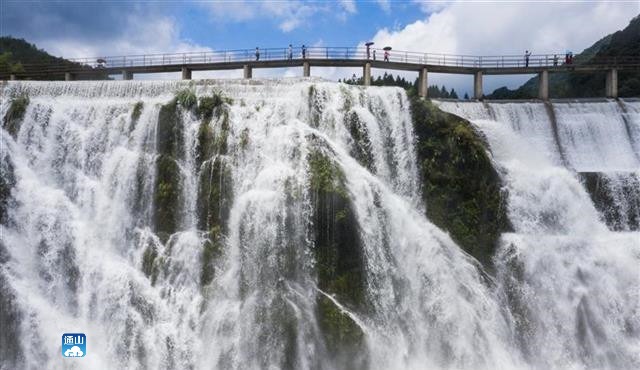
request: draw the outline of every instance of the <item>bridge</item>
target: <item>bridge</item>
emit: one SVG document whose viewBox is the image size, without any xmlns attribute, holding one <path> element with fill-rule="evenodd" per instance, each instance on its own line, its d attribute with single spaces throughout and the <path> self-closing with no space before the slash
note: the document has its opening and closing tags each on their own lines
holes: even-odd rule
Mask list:
<svg viewBox="0 0 640 370">
<path fill-rule="evenodd" d="M 265 68 L 302 67 L 304 77 L 311 76 L 311 67 L 362 67 L 363 85 L 371 85 L 371 68 L 377 68 L 390 70 L 418 72 L 418 94 L 427 98 L 428 73 L 465 74 L 474 76 L 474 99 L 483 98 L 483 75 L 496 75 L 539 74 L 538 98 L 545 100 L 549 99 L 549 74 L 561 72 L 590 73 L 606 73 L 605 92 L 607 97 L 618 98 L 618 70 L 640 70 L 640 56 L 626 56 L 589 58 L 576 55 L 570 63 L 565 63 L 565 53 L 530 55 L 527 62 L 524 55 L 480 56 L 456 55 L 389 50 L 386 58 L 384 49 L 337 47 L 310 47 L 305 49 L 297 48 L 276 48 L 260 49 L 257 57 L 255 49 L 230 50 L 222 51 L 101 57 L 95 58 L 61 59 L 59 63 L 37 64 L 25 63 L 21 72 L 0 70 L 0 79 L 63 79 L 67 80 L 104 78 L 109 75 L 120 74 L 124 80 L 133 79 L 134 74 L 181 72 L 182 79 L 191 79 L 192 71 L 208 71 L 242 69 L 244 78 L 251 79 L 254 69 Z"/>
</svg>

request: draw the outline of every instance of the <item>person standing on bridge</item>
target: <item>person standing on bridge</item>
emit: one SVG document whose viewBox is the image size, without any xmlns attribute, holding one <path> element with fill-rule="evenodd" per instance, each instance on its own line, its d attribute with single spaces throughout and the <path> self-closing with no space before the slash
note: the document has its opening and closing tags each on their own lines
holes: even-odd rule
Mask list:
<svg viewBox="0 0 640 370">
<path fill-rule="evenodd" d="M 306 46 L 303 44 L 301 48 L 302 54 L 302 59 L 305 59 L 306 57 Z"/>
<path fill-rule="evenodd" d="M 293 45 L 289 44 L 288 51 L 288 59 L 291 60 L 292 60 L 293 55 L 293 51 L 292 46 Z"/>
<path fill-rule="evenodd" d="M 389 52 L 390 51 L 386 50 L 384 52 L 384 60 L 385 62 L 389 62 Z"/>
<path fill-rule="evenodd" d="M 531 52 L 527 50 L 525 52 L 525 67 L 528 67 L 529 65 L 529 61 L 531 54 Z"/>
<path fill-rule="evenodd" d="M 557 54 L 554 54 L 553 61 L 553 65 L 554 67 L 558 66 L 558 58 Z"/>
<path fill-rule="evenodd" d="M 256 59 L 254 60 L 259 61 L 260 55 L 259 47 L 256 47 L 255 55 Z"/>
<path fill-rule="evenodd" d="M 375 62 L 376 58 L 376 52 L 375 48 L 372 52 L 373 59 Z"/>
</svg>

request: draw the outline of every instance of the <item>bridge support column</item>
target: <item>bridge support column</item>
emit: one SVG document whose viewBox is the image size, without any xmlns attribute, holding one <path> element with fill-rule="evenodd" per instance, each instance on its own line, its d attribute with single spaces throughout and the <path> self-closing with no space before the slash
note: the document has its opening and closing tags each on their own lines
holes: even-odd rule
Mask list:
<svg viewBox="0 0 640 370">
<path fill-rule="evenodd" d="M 482 71 L 477 71 L 474 76 L 474 98 L 479 100 L 482 99 L 483 95 L 483 75 Z"/>
<path fill-rule="evenodd" d="M 192 70 L 186 67 L 182 67 L 181 71 L 183 80 L 191 80 L 192 76 Z"/>
<path fill-rule="evenodd" d="M 606 81 L 606 97 L 611 98 L 617 98 L 618 96 L 618 78 L 617 69 L 612 69 L 608 71 L 607 70 Z"/>
<path fill-rule="evenodd" d="M 371 64 L 366 62 L 363 68 L 363 85 L 366 86 L 370 86 L 371 84 Z"/>
<path fill-rule="evenodd" d="M 548 100 L 549 98 L 549 75 L 547 70 L 543 70 L 543 71 L 539 73 L 539 77 L 538 94 L 538 98 L 542 100 Z"/>
<path fill-rule="evenodd" d="M 304 61 L 306 62 L 303 62 L 303 77 L 310 77 L 310 65 L 308 61 Z"/>
<path fill-rule="evenodd" d="M 75 79 L 75 75 L 73 73 L 69 72 L 65 72 L 65 81 L 74 81 Z"/>
<path fill-rule="evenodd" d="M 133 73 L 129 71 L 125 70 L 123 70 L 122 73 L 122 79 L 125 80 L 133 80 Z"/>
<path fill-rule="evenodd" d="M 419 71 L 418 88 L 418 92 L 420 97 L 425 98 L 427 97 L 428 85 L 428 78 L 427 69 L 428 68 L 424 67 Z"/>
<path fill-rule="evenodd" d="M 246 79 L 251 79 L 252 77 L 252 68 L 248 65 L 244 65 L 243 68 L 243 78 Z"/>
<path fill-rule="evenodd" d="M 17 80 L 17 76 L 14 74 L 10 74 L 10 80 Z"/>
</svg>

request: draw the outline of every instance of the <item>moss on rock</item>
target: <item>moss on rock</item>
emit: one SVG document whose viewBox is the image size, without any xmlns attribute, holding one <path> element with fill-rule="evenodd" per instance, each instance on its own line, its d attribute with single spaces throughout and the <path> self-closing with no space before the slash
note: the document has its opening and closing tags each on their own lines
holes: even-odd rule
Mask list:
<svg viewBox="0 0 640 370">
<path fill-rule="evenodd" d="M 220 92 L 213 92 L 211 96 L 206 96 L 200 97 L 198 102 L 197 113 L 202 119 L 206 121 L 211 120 L 218 110 L 223 109 L 226 105 L 234 103 L 231 98 L 227 97 Z"/>
<path fill-rule="evenodd" d="M 210 230 L 215 227 L 225 229 L 232 201 L 232 185 L 231 172 L 223 157 L 218 156 L 204 164 L 199 179 L 197 212 L 198 214 L 198 226 L 200 230 Z"/>
<path fill-rule="evenodd" d="M 365 291 L 366 287 L 364 262 L 357 220 L 345 184 L 345 177 L 340 166 L 319 150 L 309 152 L 308 159 L 310 175 L 310 187 L 314 212 L 313 218 L 314 230 L 316 271 L 319 289 L 333 296 L 345 306 L 358 311 L 364 311 L 366 304 Z M 317 296 L 318 321 L 321 323 L 327 347 L 336 358 L 348 358 L 353 349 L 363 346 L 363 335 L 358 327 L 347 318 L 324 296 Z M 354 364 L 349 368 L 358 367 Z"/>
<path fill-rule="evenodd" d="M 156 232 L 163 242 L 167 241 L 169 236 L 177 231 L 181 210 L 181 204 L 180 199 L 181 195 L 180 186 L 181 183 L 180 170 L 175 160 L 171 157 L 167 155 L 160 155 L 156 161 L 156 167 L 157 171 L 154 189 L 154 208 L 153 221 Z"/>
<path fill-rule="evenodd" d="M 12 137 L 16 138 L 20 128 L 25 113 L 30 101 L 28 96 L 24 94 L 22 94 L 11 97 L 11 102 L 9 108 L 5 114 L 3 121 L 3 126 Z"/>
<path fill-rule="evenodd" d="M 131 119 L 132 123 L 137 123 L 141 115 L 143 109 L 144 103 L 141 101 L 137 101 L 139 102 L 136 102 L 132 110 L 131 115 Z M 134 126 L 133 124 L 132 127 Z"/>
<path fill-rule="evenodd" d="M 321 91 L 320 92 L 314 84 L 309 87 L 308 99 L 309 121 L 311 126 L 316 128 L 319 126 L 323 113 L 324 102 L 326 101 L 326 97 Z"/>
<path fill-rule="evenodd" d="M 186 88 L 177 92 L 175 98 L 176 103 L 178 104 L 186 110 L 189 110 L 197 106 L 198 101 L 194 90 L 190 88 Z"/>
<path fill-rule="evenodd" d="M 3 156 L 0 159 L 0 224 L 5 225 L 9 222 L 8 212 L 8 208 L 11 201 L 11 190 L 16 185 L 16 181 L 14 167 L 10 157 L 9 157 L 8 153 L 0 153 Z M 2 258 L 0 254 L 0 263 Z"/>
<path fill-rule="evenodd" d="M 215 138 L 213 130 L 209 122 L 205 120 L 200 124 L 197 137 L 196 159 L 196 163 L 199 169 L 203 162 L 212 157 L 215 153 L 215 149 L 214 140 Z"/>
<path fill-rule="evenodd" d="M 157 152 L 160 154 L 168 155 L 176 159 L 182 158 L 183 156 L 184 141 L 183 136 L 183 127 L 179 113 L 177 100 L 175 99 L 164 105 L 160 108 L 158 120 L 156 139 Z"/>
<path fill-rule="evenodd" d="M 616 231 L 633 231 L 640 230 L 640 196 L 637 195 L 637 189 L 640 188 L 640 177 L 634 173 L 621 173 L 615 174 L 611 173 L 607 174 L 596 172 L 582 172 L 577 175 L 579 175 L 596 208 L 609 228 Z M 626 202 L 621 203 L 615 199 L 615 193 L 622 193 Z M 610 177 L 618 177 L 620 181 L 616 184 Z"/>
<path fill-rule="evenodd" d="M 367 168 L 370 172 L 375 173 L 375 164 L 372 151 L 371 144 L 366 126 L 360 119 L 357 113 L 352 110 L 344 115 L 344 124 L 349 132 L 354 143 L 354 146 L 351 150 L 351 156 L 355 158 L 363 167 Z"/>
<path fill-rule="evenodd" d="M 332 354 L 339 356 L 334 358 L 334 362 L 342 367 L 352 369 L 368 369 L 365 352 L 365 339 L 363 331 L 351 317 L 334 304 L 332 300 L 322 295 L 317 298 L 316 305 L 320 328 L 324 334 L 327 345 L 327 350 Z"/>
<path fill-rule="evenodd" d="M 248 146 L 249 142 L 249 130 L 248 128 L 244 128 L 241 133 L 240 136 L 240 148 L 244 150 Z"/>
<path fill-rule="evenodd" d="M 501 233 L 510 230 L 510 225 L 506 215 L 506 195 L 502 189 L 501 181 L 488 155 L 485 143 L 469 122 L 459 117 L 442 111 L 430 102 L 414 97 L 411 102 L 414 129 L 417 136 L 417 153 L 420 164 L 423 183 L 423 194 L 428 218 L 438 226 L 448 231 L 453 239 L 466 251 L 488 267 L 492 267 L 492 258 Z"/>
<path fill-rule="evenodd" d="M 157 279 L 160 268 L 158 257 L 158 252 L 156 246 L 149 244 L 143 253 L 142 270 L 145 274 L 151 281 L 151 284 L 154 285 Z"/>
<path fill-rule="evenodd" d="M 340 167 L 319 150 L 315 150 L 310 153 L 308 157 L 310 172 L 310 186 L 312 193 L 312 202 L 314 206 L 315 254 L 319 288 L 324 291 L 337 297 L 339 301 L 351 307 L 360 308 L 364 306 L 365 275 L 363 263 L 362 248 L 357 221 L 349 196 L 344 183 L 345 177 Z"/>
</svg>

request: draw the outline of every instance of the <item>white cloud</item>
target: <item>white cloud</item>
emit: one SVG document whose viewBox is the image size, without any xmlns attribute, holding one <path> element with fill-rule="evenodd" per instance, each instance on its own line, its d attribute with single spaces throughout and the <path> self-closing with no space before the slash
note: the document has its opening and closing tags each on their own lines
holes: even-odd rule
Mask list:
<svg viewBox="0 0 640 370">
<path fill-rule="evenodd" d="M 445 8 L 453 2 L 453 0 L 413 0 L 414 3 L 418 4 L 425 13 L 430 13 L 437 12 Z"/>
<path fill-rule="evenodd" d="M 242 0 L 237 1 L 211 2 L 204 3 L 204 6 L 208 7 L 212 16 L 217 22 L 234 21 L 246 21 L 259 18 L 270 18 L 277 21 L 279 29 L 284 32 L 289 32 L 305 24 L 317 13 L 328 10 L 327 4 L 317 3 L 304 3 L 300 1 L 271 1 L 257 2 Z M 344 4 L 350 2 L 355 12 L 355 3 L 352 1 L 341 2 L 341 6 L 347 11 L 351 9 L 349 4 Z"/>
<path fill-rule="evenodd" d="M 127 26 L 112 38 L 105 38 L 99 42 L 89 43 L 78 39 L 72 35 L 68 38 L 61 38 L 36 40 L 37 45 L 42 47 L 54 55 L 70 58 L 76 58 L 100 56 L 127 55 L 135 55 L 168 52 L 177 53 L 207 51 L 211 51 L 211 48 L 202 46 L 180 37 L 180 30 L 173 18 L 159 17 L 152 19 L 144 19 L 140 16 L 128 15 Z"/>
<path fill-rule="evenodd" d="M 352 14 L 356 13 L 357 11 L 356 7 L 355 0 L 340 0 L 340 3 L 345 12 Z"/>
<path fill-rule="evenodd" d="M 388 0 L 376 0 L 376 1 L 382 10 L 386 12 L 389 12 L 391 8 L 390 5 L 390 1 Z"/>
<path fill-rule="evenodd" d="M 372 39 L 379 46 L 391 46 L 396 50 L 457 54 L 486 55 L 522 54 L 527 49 L 537 53 L 549 53 L 562 52 L 567 49 L 579 52 L 604 36 L 625 27 L 633 16 L 637 15 L 640 10 L 640 2 L 635 3 L 591 2 L 521 2 L 517 1 L 487 2 L 458 1 L 446 4 L 436 12 L 425 15 L 425 19 L 416 21 L 398 30 L 380 29 Z M 495 78 L 484 84 L 486 93 L 501 85 L 505 79 Z M 443 77 L 431 74 L 429 83 L 442 83 Z M 521 79 L 509 79 L 511 86 L 517 86 L 528 76 Z M 422 9 L 427 12 L 437 9 L 425 3 Z M 454 86 L 459 91 L 463 89 L 468 92 L 471 86 Z M 460 78 L 448 79 L 457 82 Z"/>
</svg>

